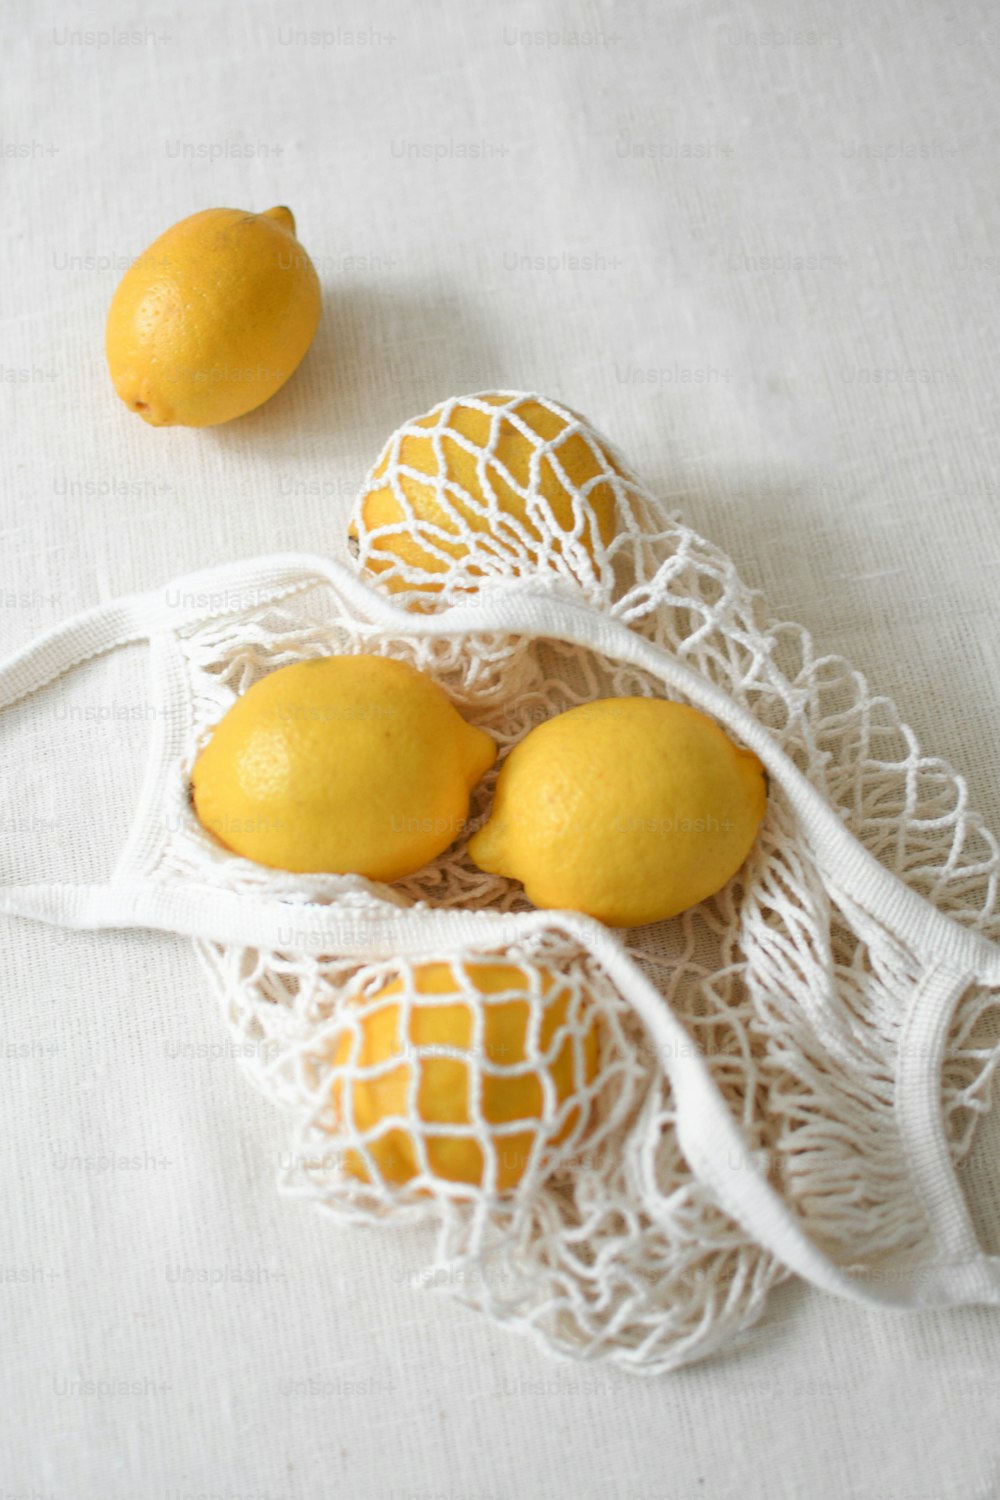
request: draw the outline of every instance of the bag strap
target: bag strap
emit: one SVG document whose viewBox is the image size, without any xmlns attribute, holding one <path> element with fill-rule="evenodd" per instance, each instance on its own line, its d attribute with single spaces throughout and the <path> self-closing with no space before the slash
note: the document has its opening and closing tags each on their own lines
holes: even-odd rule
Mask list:
<svg viewBox="0 0 1000 1500">
<path fill-rule="evenodd" d="M 714 1192 L 722 1208 L 783 1265 L 813 1285 L 842 1298 L 874 1306 L 903 1309 L 981 1303 L 1000 1304 L 1000 1258 L 984 1255 L 971 1232 L 959 1227 L 940 1244 L 936 1259 L 880 1269 L 840 1266 L 816 1244 L 748 1152 L 745 1139 L 688 1033 L 612 932 L 594 920 L 571 913 L 537 912 L 518 914 L 488 912 L 380 910 L 347 919 L 333 907 L 317 903 L 278 902 L 202 886 L 144 882 L 122 891 L 87 887 L 54 887 L 47 890 L 45 910 L 27 913 L 70 926 L 162 927 L 208 941 L 274 951 L 307 951 L 370 960 L 402 956 L 413 957 L 468 948 L 487 950 L 555 930 L 573 937 L 597 959 L 644 1024 L 673 1089 L 679 1145 L 693 1172 Z M 949 1159 L 917 1154 L 913 1159 L 931 1191 L 961 1203 L 961 1214 L 967 1216 Z M 945 1032 L 943 999 L 968 978 L 942 966 L 925 984 L 923 1009 Z M 0 910 L 19 909 L 4 895 Z"/>
<path fill-rule="evenodd" d="M 972 976 L 943 962 L 928 966 L 912 996 L 898 1041 L 895 1092 L 896 1116 L 915 1193 L 921 1203 L 937 1251 L 944 1260 L 962 1260 L 979 1255 L 981 1248 L 957 1175 L 945 1128 L 941 1083 L 949 1032 L 959 1000 L 972 981 Z"/>
<path fill-rule="evenodd" d="M 317 583 L 315 567 L 292 566 L 276 559 L 253 559 L 186 575 L 158 589 L 120 597 L 79 613 L 45 632 L 0 664 L 0 709 L 8 707 L 58 679 L 77 666 L 119 647 L 142 642 L 162 631 L 176 631 L 196 623 L 241 611 L 255 604 L 270 603 Z"/>
<path fill-rule="evenodd" d="M 139 803 L 125 849 L 108 881 L 94 886 L 47 883 L 0 884 L 0 911 L 76 928 L 116 926 L 114 910 L 127 906 L 138 873 L 147 873 L 162 842 L 164 829 L 157 824 L 156 798 L 162 794 L 172 757 L 179 754 L 188 705 L 182 667 L 176 648 L 176 633 L 187 626 L 268 604 L 317 584 L 316 569 L 267 559 L 246 561 L 193 573 L 152 591 L 125 596 L 88 609 L 55 626 L 0 664 L 0 711 L 49 686 L 80 665 L 124 646 L 146 643 L 151 646 L 149 696 L 157 706 Z M 152 916 L 160 906 L 159 897 L 147 906 Z"/>
<path fill-rule="evenodd" d="M 576 914 L 533 913 L 395 912 L 348 920 L 323 904 L 274 901 L 187 883 L 123 879 L 104 886 L 20 887 L 0 892 L 0 908 L 73 927 L 154 926 L 212 940 L 266 948 L 283 946 L 282 933 L 299 929 L 302 951 L 389 955 L 471 944 L 495 945 L 553 925 L 574 935 L 597 957 L 633 1005 L 657 1044 L 676 1096 L 678 1140 L 693 1170 L 713 1189 L 728 1212 L 785 1265 L 817 1286 L 857 1301 L 900 1307 L 944 1305 L 973 1301 L 1000 1302 L 1000 1259 L 972 1248 L 966 1227 L 954 1219 L 955 1203 L 938 1140 L 917 1170 L 925 1175 L 925 1196 L 954 1222 L 943 1247 L 951 1261 L 895 1271 L 890 1284 L 837 1265 L 812 1241 L 766 1177 L 747 1161 L 742 1136 L 705 1066 L 661 996 L 606 928 Z M 935 1047 L 943 1047 L 944 1018 L 963 987 L 974 980 L 1000 985 L 1000 946 L 959 925 L 913 891 L 864 848 L 761 724 L 719 688 L 619 622 L 564 599 L 520 593 L 516 599 L 488 598 L 427 616 L 410 614 L 373 592 L 343 566 L 327 558 L 293 554 L 208 570 L 159 590 L 103 605 L 57 628 L 0 667 L 0 707 L 17 701 L 84 661 L 119 646 L 249 606 L 229 596 L 251 588 L 259 604 L 325 581 L 379 634 L 411 637 L 486 632 L 551 636 L 631 663 L 652 673 L 727 726 L 748 744 L 782 785 L 828 878 L 931 966 L 920 1004 Z M 905 1120 L 911 1136 L 924 1134 L 934 1113 L 926 1089 Z"/>
<path fill-rule="evenodd" d="M 1000 985 L 1000 946 L 973 929 L 962 927 L 903 882 L 862 845 L 763 725 L 715 684 L 621 622 L 557 595 L 521 592 L 507 600 L 499 591 L 434 614 L 410 613 L 371 589 L 344 564 L 317 554 L 278 554 L 189 574 L 164 588 L 103 605 L 63 624 L 0 666 L 0 709 L 45 685 L 76 665 L 114 647 L 278 599 L 322 582 L 331 586 L 375 634 L 430 637 L 472 633 L 526 634 L 551 637 L 617 658 L 646 670 L 721 722 L 755 752 L 785 792 L 828 879 L 927 962 L 946 961 L 971 970 L 985 983 Z"/>
</svg>

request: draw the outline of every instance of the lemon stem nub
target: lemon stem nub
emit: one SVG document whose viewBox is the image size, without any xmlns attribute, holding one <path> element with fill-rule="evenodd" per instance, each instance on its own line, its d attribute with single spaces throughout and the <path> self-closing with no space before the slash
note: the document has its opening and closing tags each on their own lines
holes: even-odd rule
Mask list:
<svg viewBox="0 0 1000 1500">
<path fill-rule="evenodd" d="M 296 235 L 296 226 L 294 217 L 291 210 L 287 206 L 279 205 L 264 212 L 262 216 L 273 220 L 280 224 L 292 235 Z"/>
</svg>

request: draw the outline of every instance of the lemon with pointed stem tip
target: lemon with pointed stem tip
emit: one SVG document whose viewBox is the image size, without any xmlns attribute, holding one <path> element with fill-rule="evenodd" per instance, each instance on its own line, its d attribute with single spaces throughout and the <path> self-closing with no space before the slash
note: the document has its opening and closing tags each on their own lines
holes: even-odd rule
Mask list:
<svg viewBox="0 0 1000 1500">
<path fill-rule="evenodd" d="M 227 422 L 260 406 L 285 384 L 305 356 L 317 329 L 321 308 L 321 288 L 315 268 L 296 236 L 294 217 L 288 207 L 278 206 L 258 215 L 224 207 L 198 212 L 169 228 L 128 268 L 112 299 L 106 326 L 106 353 L 112 380 L 120 399 L 152 426 L 208 427 Z"/>
<path fill-rule="evenodd" d="M 192 775 L 193 804 L 201 824 L 231 850 L 261 864 L 296 872 L 350 873 L 389 883 L 416 872 L 448 847 L 465 828 L 471 790 L 495 761 L 496 748 L 489 736 L 466 721 L 431 677 L 401 660 L 359 654 L 320 658 L 287 665 L 259 680 L 227 711 L 196 761 Z"/>
<path fill-rule="evenodd" d="M 346 1123 L 363 1143 L 363 1150 L 351 1145 L 344 1153 L 345 1170 L 359 1180 L 397 1188 L 420 1176 L 432 1179 L 421 1191 L 432 1191 L 435 1180 L 505 1193 L 515 1189 L 533 1163 L 587 1125 L 589 1105 L 584 1092 L 598 1074 L 599 1016 L 589 995 L 546 965 L 485 960 L 462 963 L 428 962 L 414 966 L 411 984 L 394 978 L 371 994 L 356 991 L 345 998 L 345 1018 L 356 1012 L 353 1024 L 344 1028 L 332 1044 L 331 1127 L 342 1134 Z"/>
<path fill-rule="evenodd" d="M 767 791 L 764 768 L 754 752 L 734 744 L 714 720 L 690 706 L 666 700 L 637 697 L 604 699 L 581 705 L 542 723 L 514 747 L 500 770 L 489 820 L 470 840 L 469 855 L 481 869 L 521 881 L 530 900 L 538 907 L 578 910 L 613 926 L 635 926 L 674 916 L 718 892 L 743 864 L 755 840 L 765 810 Z"/>
</svg>

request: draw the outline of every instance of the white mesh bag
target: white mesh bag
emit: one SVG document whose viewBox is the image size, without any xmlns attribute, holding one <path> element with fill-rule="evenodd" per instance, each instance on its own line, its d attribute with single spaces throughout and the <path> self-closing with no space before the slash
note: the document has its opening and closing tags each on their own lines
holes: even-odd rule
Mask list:
<svg viewBox="0 0 1000 1500">
<path fill-rule="evenodd" d="M 1000 1262 L 978 1244 L 955 1169 L 969 1149 L 1000 1053 L 991 1014 L 1000 998 L 999 851 L 950 766 L 923 753 L 892 707 L 841 659 L 818 655 L 801 627 L 771 620 L 728 558 L 654 503 L 609 446 L 578 416 L 542 397 L 510 393 L 453 399 L 395 433 L 362 489 L 353 517 L 357 574 L 321 556 L 268 558 L 198 575 L 172 594 L 214 601 L 179 610 L 160 592 L 102 607 L 31 646 L 0 671 L 0 702 L 12 703 L 88 657 L 146 638 L 163 707 L 134 832 L 107 886 L 5 888 L 0 908 L 77 926 L 158 925 L 194 936 L 252 1079 L 287 1114 L 292 1136 L 282 1183 L 346 1222 L 399 1229 L 425 1246 L 428 1285 L 437 1285 L 561 1353 L 654 1374 L 715 1351 L 761 1316 L 770 1287 L 792 1272 L 838 1295 L 894 1307 L 1000 1302 Z M 197 824 L 187 793 L 192 763 L 224 711 L 260 676 L 294 660 L 359 650 L 397 656 L 432 674 L 465 716 L 507 749 L 547 716 L 602 696 L 644 694 L 693 703 L 761 757 L 771 779 L 767 815 L 748 862 L 718 895 L 674 919 L 618 933 L 575 913 L 534 911 L 517 885 L 473 867 L 462 839 L 417 875 L 386 888 L 357 877 L 283 875 L 233 856 Z M 441 1064 L 460 1071 L 466 1114 L 441 1125 L 421 1120 L 420 1089 Z M 533 1096 L 530 1127 L 490 1106 L 515 1081 Z M 434 1040 L 441 1005 L 458 1005 L 469 1022 L 462 1045 Z M 366 1119 L 358 1101 L 392 1073 L 395 1104 Z M 404 1181 L 388 1179 L 380 1165 L 390 1131 L 409 1163 Z M 433 1170 L 441 1150 L 478 1165 L 460 1182 Z M 503 1057 L 490 1050 L 491 1029 L 517 1021 L 519 1042 Z M 372 1058 L 365 1051 L 372 1027 L 388 1027 L 396 1045 Z M 489 808 L 495 771 L 476 790 L 471 825 Z M 478 980 L 489 968 L 507 976 L 485 999 Z"/>
</svg>

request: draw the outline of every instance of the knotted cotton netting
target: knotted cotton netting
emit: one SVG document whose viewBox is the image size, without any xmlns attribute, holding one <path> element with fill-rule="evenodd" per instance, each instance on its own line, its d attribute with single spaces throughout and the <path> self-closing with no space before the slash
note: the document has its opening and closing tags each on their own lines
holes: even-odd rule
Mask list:
<svg viewBox="0 0 1000 1500">
<path fill-rule="evenodd" d="M 232 856 L 187 816 L 170 844 L 169 869 L 231 891 L 265 891 L 287 902 L 287 931 L 276 948 L 198 942 L 253 1082 L 286 1111 L 292 1136 L 283 1183 L 346 1222 L 397 1228 L 422 1247 L 431 1282 L 560 1352 L 653 1373 L 711 1353 L 762 1316 L 768 1292 L 788 1271 L 729 1215 L 680 1150 L 666 1058 L 608 965 L 561 913 L 533 913 L 518 884 L 479 872 L 465 850 L 490 805 L 496 770 L 477 788 L 467 832 L 431 866 L 388 889 L 357 877 L 281 875 Z M 525 599 L 552 599 L 582 625 L 610 618 L 671 655 L 750 714 L 836 811 L 848 831 L 902 881 L 963 927 L 1000 938 L 998 843 L 967 804 L 965 784 L 945 762 L 923 753 L 893 707 L 841 658 L 818 653 L 804 628 L 770 619 L 729 558 L 653 500 L 604 440 L 575 414 L 542 397 L 506 394 L 453 399 L 395 433 L 362 489 L 352 520 L 357 569 L 372 587 L 428 626 L 424 633 L 364 608 L 332 578 L 308 577 L 276 599 L 237 599 L 227 613 L 182 635 L 194 693 L 187 770 L 226 708 L 261 675 L 300 658 L 359 651 L 396 656 L 433 675 L 463 714 L 507 750 L 545 718 L 602 696 L 683 696 L 653 670 L 589 646 L 526 628 Z M 720 893 L 676 918 L 618 934 L 628 953 L 680 1022 L 736 1120 L 747 1152 L 819 1245 L 837 1260 L 874 1265 L 920 1246 L 930 1233 L 923 1196 L 911 1177 L 898 1106 L 902 1027 L 927 959 L 822 868 L 779 776 L 772 776 L 766 819 L 747 863 Z M 939 1093 L 952 1160 L 967 1153 L 1000 1054 L 988 1014 L 1000 990 L 971 982 L 959 1001 L 944 1046 Z M 325 904 L 356 933 L 381 914 L 407 909 L 429 940 L 421 952 L 317 951 L 295 910 Z M 466 1118 L 417 1130 L 421 1070 L 439 1061 L 467 1069 Z M 417 982 L 422 964 L 448 966 L 451 999 L 471 1017 L 461 1045 L 420 1040 L 419 1012 L 442 1002 Z M 508 1069 L 530 1080 L 537 1128 L 489 1117 L 483 1089 Z M 485 1008 L 519 1000 L 525 1004 L 524 1051 L 498 1060 L 484 1048 Z M 518 966 L 532 978 L 483 1000 L 471 979 L 482 964 Z M 480 1163 L 460 1181 L 434 1174 L 435 1134 L 466 1143 L 455 1159 Z M 447 913 L 491 913 L 483 941 L 442 942 Z M 395 1068 L 399 1106 L 364 1111 L 353 1102 Z M 396 1047 L 365 1055 L 365 1027 L 390 1008 Z M 576 1058 L 561 1096 L 550 1069 L 566 1045 Z M 461 627 L 434 635 L 433 620 L 454 605 L 464 608 Z M 545 1032 L 545 997 L 562 991 L 565 1008 Z M 389 1131 L 409 1165 L 386 1173 Z M 518 1137 L 518 1167 L 504 1169 L 505 1143 Z M 596 1016 L 597 1053 L 585 1055 Z"/>
</svg>

